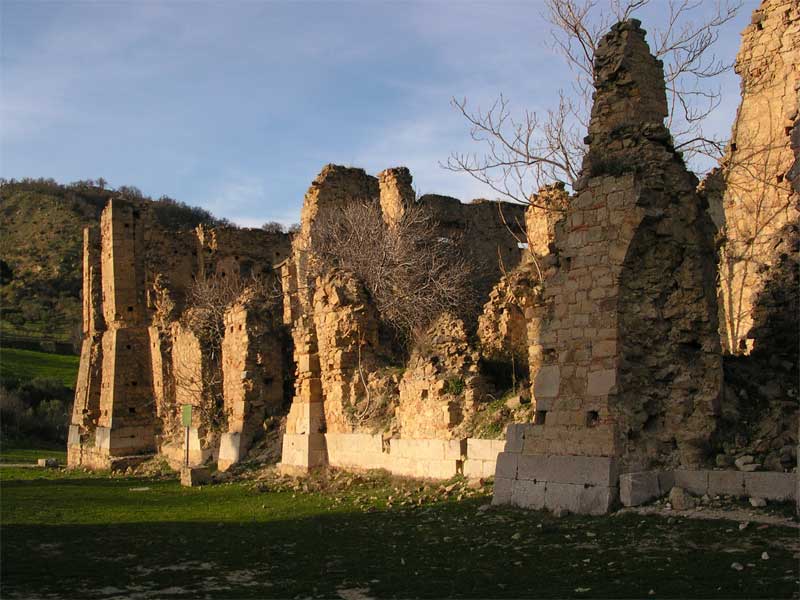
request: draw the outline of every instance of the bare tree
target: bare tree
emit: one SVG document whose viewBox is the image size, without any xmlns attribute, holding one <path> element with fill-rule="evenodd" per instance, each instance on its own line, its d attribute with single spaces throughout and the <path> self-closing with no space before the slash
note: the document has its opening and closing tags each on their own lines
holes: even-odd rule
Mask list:
<svg viewBox="0 0 800 600">
<path fill-rule="evenodd" d="M 574 182 L 577 178 L 585 148 L 581 139 L 588 126 L 593 86 L 593 63 L 598 44 L 613 23 L 632 18 L 653 0 L 611 0 L 601 3 L 596 0 L 546 0 L 547 18 L 550 23 L 553 45 L 562 55 L 576 77 L 570 92 L 560 91 L 558 105 L 541 116 L 526 109 L 519 118 L 513 116 L 508 99 L 502 94 L 488 110 L 470 109 L 467 99 L 452 99 L 451 104 L 468 122 L 472 139 L 484 145 L 486 153 L 453 153 L 442 166 L 451 171 L 466 173 L 509 200 L 534 205 L 533 193 L 544 185 L 556 181 Z M 649 38 L 652 51 L 664 64 L 669 112 L 667 123 L 673 134 L 676 149 L 682 151 L 689 161 L 701 154 L 719 159 L 725 142 L 707 135 L 703 128 L 704 121 L 720 103 L 720 91 L 714 79 L 732 66 L 716 57 L 712 49 L 719 37 L 721 28 L 735 16 L 741 5 L 740 0 L 714 0 L 712 13 L 701 20 L 696 18 L 698 8 L 712 4 L 699 0 L 667 0 L 663 5 L 667 17 L 664 26 L 651 28 Z"/>
<path fill-rule="evenodd" d="M 429 210 L 418 204 L 410 205 L 399 218 L 391 224 L 385 223 L 379 202 L 364 200 L 350 203 L 321 217 L 312 236 L 310 249 L 319 274 L 336 267 L 350 272 L 363 284 L 385 324 L 404 336 L 424 330 L 431 321 L 445 311 L 459 312 L 470 303 L 470 268 L 457 241 L 441 235 Z"/>
</svg>

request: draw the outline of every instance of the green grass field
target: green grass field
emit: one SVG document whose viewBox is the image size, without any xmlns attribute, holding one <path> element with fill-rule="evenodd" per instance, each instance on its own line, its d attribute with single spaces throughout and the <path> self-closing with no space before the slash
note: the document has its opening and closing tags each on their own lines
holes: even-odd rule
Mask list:
<svg viewBox="0 0 800 600">
<path fill-rule="evenodd" d="M 786 528 L 749 526 L 741 532 L 736 523 L 627 515 L 598 518 L 571 516 L 558 519 L 546 514 L 512 509 L 480 510 L 490 496 L 434 501 L 418 506 L 389 506 L 388 497 L 397 493 L 390 479 L 362 480 L 334 492 L 259 489 L 249 481 L 183 489 L 177 481 L 136 479 L 72 472 L 0 467 L 2 502 L 2 597 L 7 598 L 49 597 L 56 598 L 176 598 L 319 597 L 389 597 L 694 598 L 790 598 L 798 593 L 798 531 Z M 744 571 L 731 569 L 732 562 L 742 563 Z"/>
<path fill-rule="evenodd" d="M 66 387 L 75 388 L 80 357 L 72 355 L 62 355 L 12 348 L 0 348 L 0 379 L 13 378 L 24 381 L 36 378 L 46 378 L 60 380 Z"/>
</svg>

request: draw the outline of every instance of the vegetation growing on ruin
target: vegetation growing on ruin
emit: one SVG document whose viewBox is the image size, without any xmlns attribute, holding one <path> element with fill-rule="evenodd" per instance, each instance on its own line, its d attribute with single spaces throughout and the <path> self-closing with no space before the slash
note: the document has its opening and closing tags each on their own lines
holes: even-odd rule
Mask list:
<svg viewBox="0 0 800 600">
<path fill-rule="evenodd" d="M 419 337 L 436 318 L 449 311 L 460 315 L 472 308 L 470 279 L 471 267 L 458 243 L 443 237 L 430 211 L 420 204 L 409 205 L 394 223 L 386 223 L 379 203 L 375 201 L 359 201 L 326 213 L 315 227 L 311 248 L 320 273 L 339 268 L 353 274 L 366 289 L 384 324 L 403 338 Z"/>
<path fill-rule="evenodd" d="M 735 523 L 625 514 L 599 518 L 572 516 L 557 519 L 545 513 L 505 508 L 487 510 L 490 486 L 472 490 L 457 480 L 441 484 L 339 473 L 303 481 L 270 478 L 188 489 L 176 481 L 120 477 L 107 478 L 85 473 L 3 467 L 0 471 L 4 497 L 2 551 L 4 596 L 125 597 L 138 592 L 145 597 L 344 597 L 355 590 L 367 597 L 656 597 L 761 598 L 789 597 L 797 590 L 796 529 L 751 525 L 742 530 Z M 744 566 L 740 572 L 730 568 L 734 561 Z"/>
</svg>

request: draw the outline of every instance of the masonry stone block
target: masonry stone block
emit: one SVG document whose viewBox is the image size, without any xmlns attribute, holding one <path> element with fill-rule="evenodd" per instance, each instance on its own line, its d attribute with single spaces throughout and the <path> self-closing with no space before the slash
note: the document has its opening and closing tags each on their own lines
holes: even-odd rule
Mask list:
<svg viewBox="0 0 800 600">
<path fill-rule="evenodd" d="M 81 442 L 80 433 L 80 425 L 70 425 L 68 432 L 68 446 L 79 446 Z"/>
<path fill-rule="evenodd" d="M 497 460 L 495 477 L 500 478 L 517 479 L 517 469 L 520 456 L 521 455 L 507 452 L 499 453 Z"/>
<path fill-rule="evenodd" d="M 603 370 L 593 371 L 588 374 L 588 381 L 586 394 L 589 396 L 607 396 L 616 384 L 616 370 L 612 369 Z"/>
<path fill-rule="evenodd" d="M 538 399 L 539 397 L 546 398 L 553 398 L 558 396 L 560 385 L 560 370 L 558 365 L 549 365 L 540 368 L 535 376 L 533 390 L 534 397 Z"/>
<path fill-rule="evenodd" d="M 109 427 L 98 426 L 95 430 L 95 448 L 102 450 L 108 451 L 110 447 L 111 437 L 110 433 L 111 431 Z"/>
<path fill-rule="evenodd" d="M 703 470 L 693 470 L 679 469 L 674 471 L 674 485 L 692 493 L 696 495 L 703 495 L 708 493 L 709 471 Z"/>
<path fill-rule="evenodd" d="M 495 477 L 492 503 L 494 505 L 506 505 L 511 503 L 513 479 L 508 477 Z"/>
<path fill-rule="evenodd" d="M 675 476 L 674 471 L 670 470 L 665 471 L 658 471 L 658 479 L 660 495 L 668 494 L 671 489 L 675 486 Z"/>
<path fill-rule="evenodd" d="M 193 467 L 183 467 L 181 470 L 181 486 L 192 487 L 208 484 L 211 480 L 209 468 L 202 466 L 195 466 Z"/>
<path fill-rule="evenodd" d="M 737 471 L 708 471 L 708 489 L 707 493 L 712 496 L 717 495 L 726 495 L 741 496 L 745 494 L 745 482 L 744 473 Z"/>
<path fill-rule="evenodd" d="M 606 514 L 614 508 L 618 501 L 618 488 L 605 486 L 584 486 L 582 490 L 579 490 L 578 514 L 601 515 Z"/>
<path fill-rule="evenodd" d="M 504 451 L 505 440 L 490 440 L 474 438 L 469 438 L 467 441 L 466 455 L 469 460 L 495 461 L 499 453 Z"/>
<path fill-rule="evenodd" d="M 526 432 L 529 430 L 530 425 L 524 424 L 512 424 L 507 425 L 506 437 L 505 452 L 521 453 L 523 449 Z"/>
<path fill-rule="evenodd" d="M 510 503 L 515 506 L 524 508 L 541 510 L 545 505 L 545 500 L 546 484 L 543 482 L 537 482 L 517 479 L 512 482 L 512 487 Z"/>
<path fill-rule="evenodd" d="M 609 457 L 575 456 L 549 456 L 547 470 L 547 480 L 562 483 L 567 483 L 597 485 L 609 487 L 618 485 L 618 462 L 615 458 Z"/>
<path fill-rule="evenodd" d="M 795 491 L 798 475 L 797 473 L 759 472 L 749 472 L 744 474 L 744 486 L 745 492 L 748 496 L 780 501 L 791 500 L 795 498 Z"/>
<path fill-rule="evenodd" d="M 239 462 L 241 458 L 241 434 L 238 432 L 222 433 L 220 440 L 218 463 L 218 468 L 223 471 L 227 470 L 231 466 Z"/>
<path fill-rule="evenodd" d="M 564 483 L 549 482 L 546 484 L 545 499 L 545 508 L 553 512 L 560 511 L 567 511 L 571 513 L 580 513 L 581 499 L 580 497 L 583 492 L 584 487 L 581 485 L 568 484 Z"/>
<path fill-rule="evenodd" d="M 526 455 L 524 454 L 519 456 L 517 472 L 517 477 L 522 480 L 545 482 L 549 480 L 550 473 L 549 466 L 549 457 L 542 455 Z"/>
<path fill-rule="evenodd" d="M 660 489 L 658 473 L 653 471 L 626 473 L 619 476 L 619 490 L 621 503 L 626 507 L 637 506 L 645 503 L 657 498 L 662 494 Z"/>
</svg>

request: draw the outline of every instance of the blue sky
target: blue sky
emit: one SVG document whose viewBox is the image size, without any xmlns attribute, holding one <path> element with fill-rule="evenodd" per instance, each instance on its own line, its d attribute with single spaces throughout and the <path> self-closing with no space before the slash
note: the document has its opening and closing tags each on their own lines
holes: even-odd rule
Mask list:
<svg viewBox="0 0 800 600">
<path fill-rule="evenodd" d="M 257 226 L 266 221 L 297 222 L 304 192 L 325 163 L 359 166 L 374 174 L 391 166 L 408 165 L 419 193 L 441 193 L 467 199 L 495 196 L 465 175 L 446 172 L 438 166 L 451 152 L 476 150 L 461 117 L 449 105 L 450 97 L 468 97 L 471 104 L 486 106 L 502 91 L 516 107 L 542 111 L 554 104 L 558 89 L 569 87 L 572 75 L 550 45 L 541 2 L 201 2 L 3 2 L 0 6 L 2 65 L 0 86 L 0 174 L 4 177 L 52 177 L 61 182 L 104 176 L 112 186 L 134 185 L 155 198 L 163 194 L 206 208 L 241 225 Z M 722 80 L 724 102 L 712 115 L 711 131 L 727 136 L 739 101 L 738 79 L 732 72 Z M 725 30 L 716 53 L 733 61 L 742 31 L 758 2 L 749 0 Z M 660 0 L 641 17 L 646 30 L 666 17 Z"/>
</svg>

